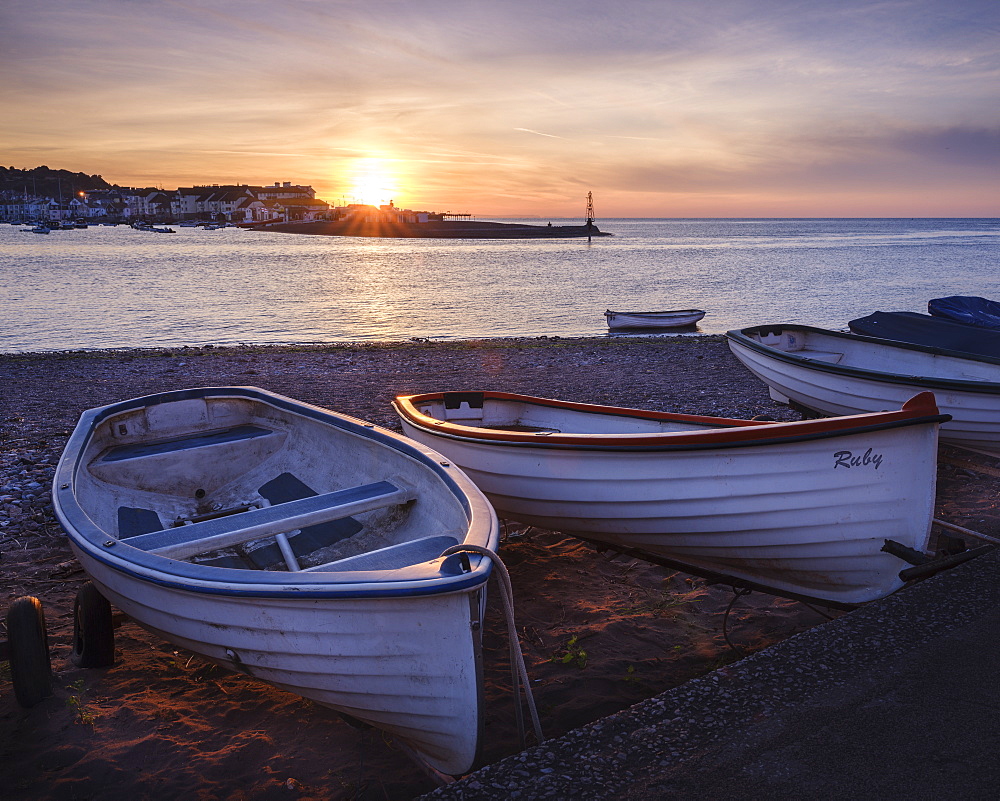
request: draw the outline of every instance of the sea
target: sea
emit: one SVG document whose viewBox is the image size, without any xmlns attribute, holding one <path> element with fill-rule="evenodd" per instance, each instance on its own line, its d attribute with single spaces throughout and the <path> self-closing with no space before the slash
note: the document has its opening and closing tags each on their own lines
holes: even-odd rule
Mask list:
<svg viewBox="0 0 1000 801">
<path fill-rule="evenodd" d="M 533 337 L 636 336 L 608 333 L 603 312 L 700 308 L 707 312 L 694 334 L 718 333 L 755 324 L 801 323 L 844 331 L 849 320 L 877 311 L 925 311 L 929 299 L 951 295 L 976 295 L 1000 300 L 1000 219 L 598 219 L 611 238 L 537 240 L 463 240 L 340 238 L 227 228 L 212 231 L 174 226 L 172 235 L 102 225 L 38 235 L 19 225 L 0 225 L 0 353 L 249 344 L 280 344 Z M 548 219 L 499 220 L 545 224 Z M 552 218 L 553 225 L 581 223 Z"/>
</svg>

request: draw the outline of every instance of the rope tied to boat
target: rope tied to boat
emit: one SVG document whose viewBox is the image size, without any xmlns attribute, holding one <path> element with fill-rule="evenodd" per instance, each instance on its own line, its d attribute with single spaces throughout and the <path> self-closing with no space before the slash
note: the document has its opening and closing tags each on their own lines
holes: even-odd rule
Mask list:
<svg viewBox="0 0 1000 801">
<path fill-rule="evenodd" d="M 730 614 L 737 600 L 752 593 L 752 589 L 745 586 L 741 586 L 737 583 L 732 583 L 731 588 L 734 594 L 725 611 L 723 619 L 722 630 L 725 641 L 734 652 L 741 658 L 744 656 L 743 651 L 733 643 L 729 636 L 728 629 L 728 622 Z"/>
<path fill-rule="evenodd" d="M 524 696 L 531 718 L 537 743 L 542 743 L 544 739 L 526 668 L 514 617 L 512 582 L 508 570 L 498 555 L 493 551 L 485 547 L 469 544 L 459 544 L 446 549 L 441 555 L 443 557 L 458 553 L 473 553 L 489 558 L 496 569 L 508 632 L 513 688 L 516 712 L 523 745 L 524 737 L 520 699 L 520 688 L 523 688 Z"/>
</svg>

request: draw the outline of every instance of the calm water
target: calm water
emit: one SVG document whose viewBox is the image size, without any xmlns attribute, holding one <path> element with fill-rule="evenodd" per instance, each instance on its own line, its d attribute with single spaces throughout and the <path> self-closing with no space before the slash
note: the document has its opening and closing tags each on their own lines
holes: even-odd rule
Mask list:
<svg viewBox="0 0 1000 801">
<path fill-rule="evenodd" d="M 698 330 L 709 334 L 758 323 L 797 322 L 842 329 L 851 318 L 879 310 L 926 311 L 927 299 L 957 293 L 1000 299 L 1000 219 L 704 220 L 625 219 L 597 221 L 613 238 L 537 241 L 348 239 L 243 231 L 177 228 L 174 235 L 139 232 L 124 226 L 58 231 L 45 236 L 22 232 L 22 226 L 0 225 L 0 352 L 250 343 L 280 343 L 556 335 L 571 336 L 606 335 L 603 310 L 648 310 L 697 307 L 709 311 Z"/>
</svg>

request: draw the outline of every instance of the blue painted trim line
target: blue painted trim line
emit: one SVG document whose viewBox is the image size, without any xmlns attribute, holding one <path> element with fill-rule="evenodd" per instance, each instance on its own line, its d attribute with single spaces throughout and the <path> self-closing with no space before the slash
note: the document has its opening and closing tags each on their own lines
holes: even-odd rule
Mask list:
<svg viewBox="0 0 1000 801">
<path fill-rule="evenodd" d="M 160 571 L 161 576 L 157 577 L 131 570 L 125 564 L 107 559 L 88 549 L 88 555 L 117 572 L 131 577 L 138 581 L 188 592 L 213 596 L 299 599 L 335 599 L 422 597 L 474 590 L 486 584 L 492 570 L 492 562 L 486 558 L 470 573 L 457 577 L 436 578 L 429 575 L 426 581 L 433 581 L 433 585 L 413 586 L 414 582 L 398 582 L 399 586 L 388 586 L 392 582 L 381 582 L 369 588 L 338 589 L 335 583 L 324 577 L 331 574 L 305 573 L 271 573 L 267 571 L 241 570 L 200 565 L 189 566 L 215 573 L 210 576 L 185 576 L 186 571 L 177 571 L 171 574 Z M 263 582 L 252 581 L 262 573 L 291 577 L 308 576 L 317 578 L 315 587 L 298 580 L 281 580 L 282 587 L 269 586 Z M 218 571 L 225 571 L 225 578 L 249 574 L 248 584 L 253 583 L 260 586 L 232 588 L 220 585 L 238 583 L 233 580 L 223 582 Z M 199 578 L 216 582 L 216 585 L 198 585 L 182 579 Z M 183 562 L 173 562 L 179 565 L 190 564 Z M 349 576 L 349 572 L 338 575 Z"/>
</svg>

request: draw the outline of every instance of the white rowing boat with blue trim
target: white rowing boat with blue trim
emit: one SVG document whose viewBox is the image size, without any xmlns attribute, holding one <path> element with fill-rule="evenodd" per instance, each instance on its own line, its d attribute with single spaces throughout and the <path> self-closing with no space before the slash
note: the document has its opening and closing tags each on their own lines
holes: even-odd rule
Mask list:
<svg viewBox="0 0 1000 801">
<path fill-rule="evenodd" d="M 886 539 L 926 555 L 935 498 L 938 424 L 950 418 L 939 414 L 931 393 L 921 393 L 896 411 L 837 418 L 782 423 L 726 419 L 584 404 L 497 392 L 452 392 L 396 397 L 395 405 L 404 433 L 441 453 L 460 466 L 484 492 L 501 516 L 595 541 L 694 573 L 790 596 L 849 606 L 887 595 L 905 584 L 899 574 L 907 563 L 883 549 Z"/>
<path fill-rule="evenodd" d="M 462 472 L 425 447 L 370 424 L 254 388 L 226 387 L 173 391 L 86 411 L 65 448 L 54 482 L 54 508 L 75 553 L 101 595 L 141 626 L 218 664 L 268 682 L 388 732 L 426 764 L 444 774 L 460 775 L 473 767 L 482 735 L 481 625 L 491 560 L 479 555 L 441 555 L 450 546 L 468 545 L 496 550 L 498 519 L 486 499 Z M 96 625 L 78 603 L 78 630 Z"/>
<path fill-rule="evenodd" d="M 640 329 L 677 328 L 692 326 L 705 317 L 706 311 L 698 309 L 687 309 L 683 310 L 645 311 L 633 311 L 619 312 L 608 310 L 604 312 L 609 330 Z"/>
<path fill-rule="evenodd" d="M 781 402 L 790 402 L 823 415 L 842 415 L 893 408 L 920 391 L 932 391 L 942 412 L 951 415 L 951 420 L 941 426 L 940 442 L 1000 457 L 1000 357 L 990 356 L 877 337 L 852 334 L 801 325 L 780 324 L 755 326 L 726 333 L 731 352 L 752 372 L 769 386 L 771 397 Z"/>
</svg>

